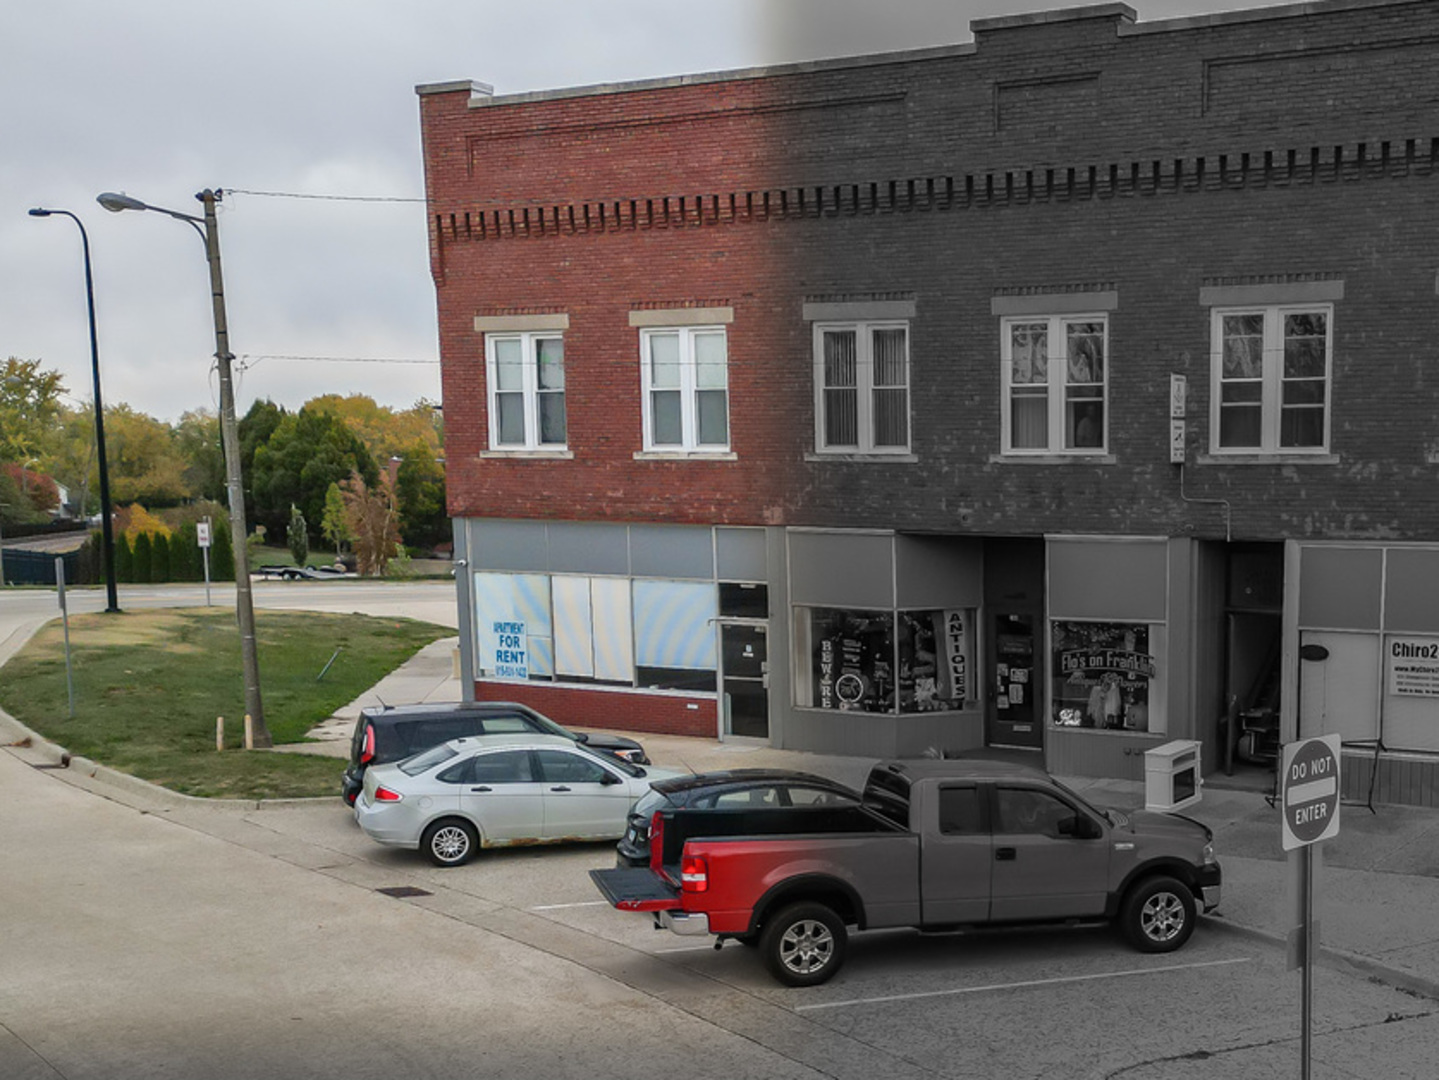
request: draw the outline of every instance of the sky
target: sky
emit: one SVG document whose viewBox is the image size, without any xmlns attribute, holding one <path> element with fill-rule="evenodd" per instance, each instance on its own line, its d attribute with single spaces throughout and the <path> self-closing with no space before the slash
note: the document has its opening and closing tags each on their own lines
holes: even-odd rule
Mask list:
<svg viewBox="0 0 1439 1080">
<path fill-rule="evenodd" d="M 416 85 L 469 79 L 490 84 L 499 95 L 967 42 L 972 19 L 1075 6 L 1075 0 L 723 0 L 695 7 L 668 0 L 251 0 L 233 6 L 154 0 L 115 4 L 89 0 L 10 1 L 1 5 L 0 126 L 0 355 L 34 359 L 63 374 L 72 406 L 93 399 L 81 236 L 70 219 L 28 217 L 34 206 L 71 210 L 89 231 L 104 399 L 172 423 L 188 410 L 218 408 L 208 277 L 201 238 L 189 225 L 156 213 L 109 213 L 94 201 L 100 192 L 121 191 L 154 206 L 199 216 L 201 189 L 223 188 L 219 227 L 238 412 L 264 397 L 292 410 L 321 393 L 365 394 L 396 410 L 441 398 L 434 299 L 427 253 Z M 1130 0 L 1142 22 L 1271 5 L 1276 0 Z"/>
</svg>

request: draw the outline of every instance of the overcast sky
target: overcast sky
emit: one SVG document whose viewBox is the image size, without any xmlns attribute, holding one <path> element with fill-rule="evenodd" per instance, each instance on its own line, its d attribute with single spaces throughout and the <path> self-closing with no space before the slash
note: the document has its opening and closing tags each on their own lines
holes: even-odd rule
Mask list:
<svg viewBox="0 0 1439 1080">
<path fill-rule="evenodd" d="M 0 82 L 0 355 L 36 359 L 63 373 L 74 400 L 92 397 L 80 234 L 68 219 L 27 217 L 33 205 L 68 209 L 85 221 L 92 247 L 104 398 L 172 422 L 188 409 L 217 407 L 207 275 L 201 239 L 185 223 L 150 213 L 108 213 L 94 202 L 102 191 L 123 191 L 150 204 L 199 215 L 195 193 L 208 186 L 227 189 L 219 226 L 240 413 L 259 397 L 293 408 L 321 392 L 363 393 L 397 409 L 440 396 L 439 370 L 437 358 L 434 303 L 421 203 L 282 198 L 241 192 L 418 199 L 424 194 L 415 85 L 471 78 L 512 93 L 968 41 L 970 19 L 1073 6 L 1075 0 L 723 0 L 699 6 L 656 0 L 247 0 L 239 5 L 143 0 L 119 4 L 89 0 L 0 3 L 0 39 L 7 47 Z M 1268 5 L 1264 0 L 1130 0 L 1142 22 Z"/>
</svg>

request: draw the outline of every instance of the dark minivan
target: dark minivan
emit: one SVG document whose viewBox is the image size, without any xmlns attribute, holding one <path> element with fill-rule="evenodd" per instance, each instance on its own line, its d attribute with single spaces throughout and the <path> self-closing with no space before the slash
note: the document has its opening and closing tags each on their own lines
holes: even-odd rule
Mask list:
<svg viewBox="0 0 1439 1080">
<path fill-rule="evenodd" d="M 638 765 L 651 764 L 640 743 L 622 736 L 572 732 L 525 705 L 509 702 L 455 702 L 366 708 L 358 717 L 351 742 L 349 762 L 342 779 L 342 797 L 351 806 L 363 787 L 364 773 L 369 765 L 393 762 L 456 738 L 496 734 L 555 734 Z"/>
</svg>

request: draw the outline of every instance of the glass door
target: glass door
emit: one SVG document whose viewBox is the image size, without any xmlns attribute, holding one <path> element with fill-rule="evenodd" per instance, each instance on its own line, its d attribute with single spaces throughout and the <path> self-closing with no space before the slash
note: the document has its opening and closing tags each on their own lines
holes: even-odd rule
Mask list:
<svg viewBox="0 0 1439 1080">
<path fill-rule="evenodd" d="M 736 622 L 720 622 L 722 663 L 721 686 L 727 719 L 726 734 L 767 739 L 769 735 L 768 711 L 767 628 L 764 624 Z"/>
<path fill-rule="evenodd" d="M 995 616 L 990 644 L 991 672 L 991 691 L 987 708 L 986 744 L 1038 749 L 1042 747 L 1042 727 L 1037 699 L 1043 686 L 1035 635 L 1035 620 L 1032 615 L 1002 613 Z"/>
</svg>

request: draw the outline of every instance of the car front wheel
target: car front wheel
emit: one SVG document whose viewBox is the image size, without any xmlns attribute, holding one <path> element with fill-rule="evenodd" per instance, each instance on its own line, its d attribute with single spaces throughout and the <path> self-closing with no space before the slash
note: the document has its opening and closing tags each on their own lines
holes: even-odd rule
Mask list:
<svg viewBox="0 0 1439 1080">
<path fill-rule="evenodd" d="M 759 947 L 767 967 L 775 978 L 788 986 L 813 986 L 827 981 L 842 965 L 846 949 L 847 935 L 844 923 L 830 907 L 816 902 L 801 902 L 786 907 L 768 920 L 760 936 Z"/>
<path fill-rule="evenodd" d="M 441 867 L 452 867 L 462 865 L 470 860 L 479 845 L 477 830 L 468 822 L 457 819 L 442 819 L 427 827 L 421 839 L 421 848 L 434 864 Z"/>
<path fill-rule="evenodd" d="M 1186 943 L 1193 931 L 1197 915 L 1192 891 L 1178 879 L 1162 876 L 1147 879 L 1133 888 L 1126 898 L 1120 915 L 1122 931 L 1133 947 L 1143 952 L 1160 953 L 1174 951 Z"/>
</svg>

